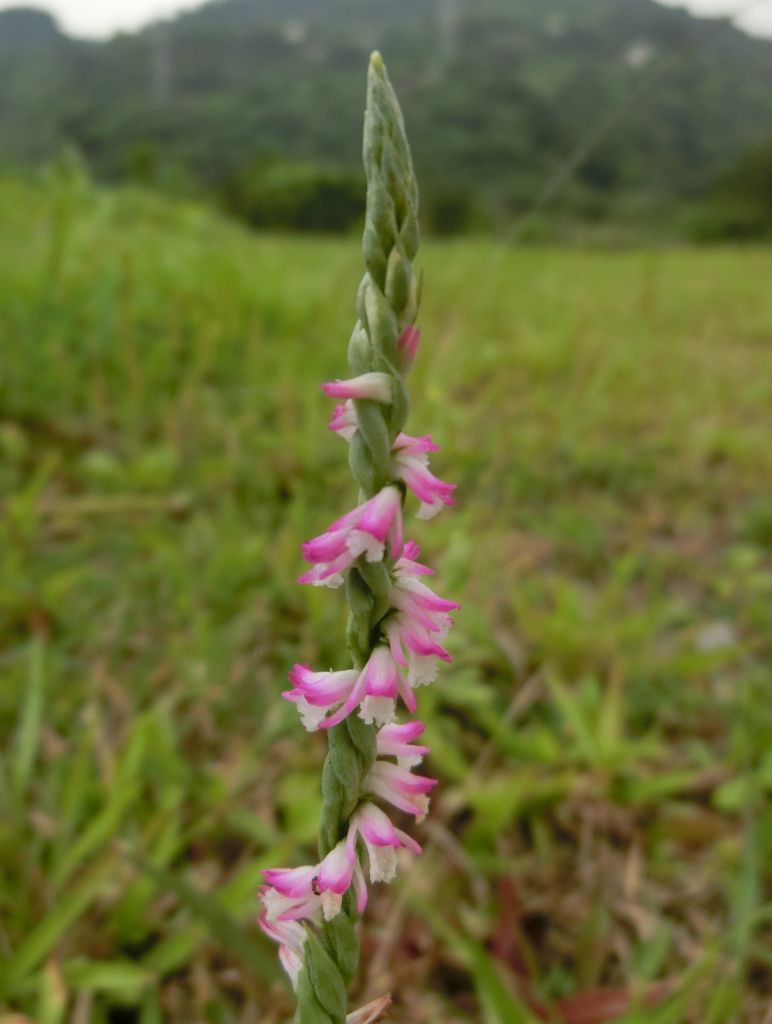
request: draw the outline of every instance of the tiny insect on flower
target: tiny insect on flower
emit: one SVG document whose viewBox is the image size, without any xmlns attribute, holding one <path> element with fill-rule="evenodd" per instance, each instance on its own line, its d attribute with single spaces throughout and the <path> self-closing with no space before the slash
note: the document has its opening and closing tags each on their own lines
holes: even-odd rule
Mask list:
<svg viewBox="0 0 772 1024">
<path fill-rule="evenodd" d="M 349 859 L 346 841 L 340 841 L 318 865 L 295 868 L 264 869 L 263 876 L 267 884 L 261 894 L 268 920 L 282 922 L 314 917 L 320 909 L 325 920 L 330 920 L 340 913 L 343 895 L 351 888 L 357 868 L 356 860 Z M 357 891 L 361 887 L 357 880 Z"/>
</svg>

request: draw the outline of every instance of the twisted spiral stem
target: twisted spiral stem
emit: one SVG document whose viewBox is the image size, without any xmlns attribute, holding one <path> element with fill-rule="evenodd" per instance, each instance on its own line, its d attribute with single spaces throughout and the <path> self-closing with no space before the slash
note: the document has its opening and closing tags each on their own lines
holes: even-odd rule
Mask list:
<svg viewBox="0 0 772 1024">
<path fill-rule="evenodd" d="M 350 444 L 349 465 L 364 501 L 391 482 L 391 448 L 398 433 L 402 430 L 409 411 L 408 394 L 399 368 L 398 341 L 406 327 L 414 322 L 418 308 L 418 284 L 411 265 L 418 247 L 418 191 L 401 111 L 379 52 L 370 58 L 364 131 L 363 157 L 367 180 L 367 194 L 363 252 L 366 269 L 357 294 L 357 320 L 349 342 L 348 359 L 353 376 L 375 371 L 389 373 L 393 383 L 392 402 L 388 405 L 368 400 L 355 401 L 358 428 Z M 350 893 L 344 899 L 342 913 L 325 924 L 320 936 L 308 935 L 305 965 L 298 981 L 295 1024 L 345 1024 L 348 987 L 357 968 L 359 952 L 354 926 L 357 911 Z M 346 835 L 348 823 L 362 796 L 362 784 L 375 759 L 375 727 L 351 716 L 329 731 L 329 748 L 323 771 L 319 851 L 322 858 Z M 390 571 L 384 562 L 367 563 L 362 557 L 346 576 L 346 593 L 349 607 L 348 646 L 355 668 L 362 669 L 379 640 L 379 623 L 389 608 Z"/>
</svg>

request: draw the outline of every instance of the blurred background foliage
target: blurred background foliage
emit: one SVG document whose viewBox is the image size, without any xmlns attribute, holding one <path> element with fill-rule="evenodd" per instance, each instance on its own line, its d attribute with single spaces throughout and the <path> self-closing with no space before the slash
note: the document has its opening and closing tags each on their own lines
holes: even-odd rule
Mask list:
<svg viewBox="0 0 772 1024">
<path fill-rule="evenodd" d="M 356 999 L 394 993 L 393 1021 L 405 1024 L 604 1024 L 760 1024 L 772 991 L 772 713 L 769 700 L 772 623 L 770 252 L 760 249 L 601 251 L 521 249 L 469 240 L 425 244 L 424 346 L 412 380 L 415 433 L 430 430 L 442 447 L 434 469 L 459 483 L 459 508 L 411 529 L 439 574 L 438 588 L 463 603 L 451 641 L 455 662 L 420 698 L 440 791 L 422 835 L 427 851 L 372 897 Z M 254 234 L 191 204 L 173 203 L 136 188 L 95 188 L 78 163 L 65 162 L 30 179 L 0 178 L 0 666 L 0 1008 L 3 1024 L 281 1024 L 292 1011 L 274 951 L 255 927 L 260 870 L 313 857 L 324 737 L 306 735 L 280 693 L 293 660 L 342 668 L 343 601 L 296 585 L 300 540 L 317 533 L 353 499 L 343 444 L 324 428 L 330 409 L 317 384 L 342 373 L 361 260 L 352 241 Z"/>
<path fill-rule="evenodd" d="M 356 219 L 355 196 L 362 196 L 359 144 L 362 114 L 361 70 L 372 47 L 383 48 L 406 110 L 424 197 L 424 224 L 438 233 L 503 230 L 527 214 L 545 186 L 565 164 L 573 169 L 542 216 L 527 219 L 528 237 L 690 238 L 697 240 L 766 238 L 770 233 L 768 173 L 772 128 L 772 41 L 748 37 L 725 20 L 702 20 L 648 0 L 376 0 L 220 0 L 168 21 L 99 44 L 66 37 L 47 14 L 27 7 L 0 12 L 0 160 L 34 165 L 74 146 L 95 176 L 106 181 L 135 181 L 176 194 L 204 198 L 256 226 L 346 231 Z"/>
</svg>

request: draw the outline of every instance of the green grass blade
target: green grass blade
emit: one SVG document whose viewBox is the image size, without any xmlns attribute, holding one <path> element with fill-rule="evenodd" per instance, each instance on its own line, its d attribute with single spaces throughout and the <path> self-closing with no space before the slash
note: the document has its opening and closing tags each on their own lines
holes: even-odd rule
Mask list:
<svg viewBox="0 0 772 1024">
<path fill-rule="evenodd" d="M 210 935 L 224 947 L 237 956 L 259 977 L 265 980 L 274 980 L 277 975 L 277 962 L 272 952 L 261 942 L 255 941 L 222 904 L 216 894 L 200 892 L 185 880 L 169 872 L 163 871 L 146 864 L 138 864 L 141 870 L 154 879 L 159 889 L 175 893 L 179 900 L 207 929 Z"/>
<path fill-rule="evenodd" d="M 430 902 L 412 893 L 411 900 L 432 929 L 445 944 L 456 952 L 471 973 L 479 1000 L 486 1014 L 486 1020 L 496 1024 L 539 1024 L 526 1005 L 504 981 L 497 964 L 481 944 L 471 936 L 460 933 L 449 925 Z"/>
<path fill-rule="evenodd" d="M 61 894 L 58 900 L 12 955 L 6 965 L 6 970 L 0 978 L 0 994 L 8 995 L 52 952 L 72 924 L 82 915 L 103 889 L 105 884 L 114 874 L 117 864 L 116 856 L 108 855 L 98 862 L 66 893 Z"/>
<path fill-rule="evenodd" d="M 155 980 L 152 972 L 145 966 L 128 961 L 96 961 L 81 959 L 69 961 L 64 968 L 64 977 L 73 989 L 94 992 L 101 992 L 120 997 L 122 1001 L 136 1003 L 140 1001 L 144 992 Z"/>
<path fill-rule="evenodd" d="M 30 661 L 28 683 L 17 736 L 12 769 L 15 790 L 19 796 L 24 792 L 29 782 L 39 746 L 43 710 L 45 674 L 44 669 L 44 640 L 38 635 L 33 638 L 30 648 Z"/>
</svg>

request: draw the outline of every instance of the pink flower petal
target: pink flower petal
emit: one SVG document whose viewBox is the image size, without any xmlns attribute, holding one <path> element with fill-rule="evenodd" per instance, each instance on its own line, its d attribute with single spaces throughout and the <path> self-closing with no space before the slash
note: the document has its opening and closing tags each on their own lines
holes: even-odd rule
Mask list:
<svg viewBox="0 0 772 1024">
<path fill-rule="evenodd" d="M 320 386 L 327 396 L 345 399 L 367 399 L 385 404 L 391 403 L 393 399 L 393 380 L 389 374 L 381 372 L 370 372 L 348 380 L 325 383 Z"/>
</svg>

